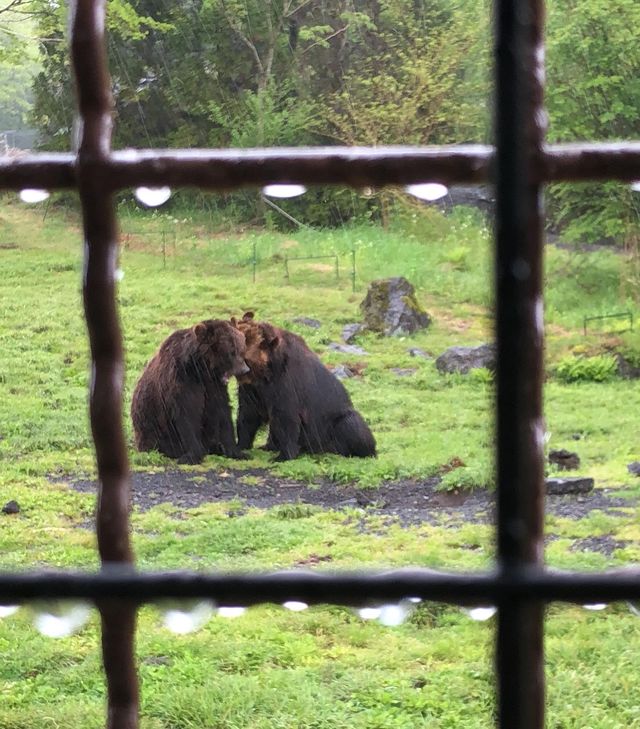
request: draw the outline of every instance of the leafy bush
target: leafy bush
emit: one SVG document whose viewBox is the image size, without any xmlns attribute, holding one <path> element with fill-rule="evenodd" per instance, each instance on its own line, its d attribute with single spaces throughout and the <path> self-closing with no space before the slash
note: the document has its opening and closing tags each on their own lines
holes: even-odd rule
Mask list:
<svg viewBox="0 0 640 729">
<path fill-rule="evenodd" d="M 603 382 L 612 380 L 617 374 L 617 362 L 614 356 L 609 354 L 590 357 L 566 357 L 561 360 L 556 369 L 556 375 L 562 382 Z"/>
</svg>

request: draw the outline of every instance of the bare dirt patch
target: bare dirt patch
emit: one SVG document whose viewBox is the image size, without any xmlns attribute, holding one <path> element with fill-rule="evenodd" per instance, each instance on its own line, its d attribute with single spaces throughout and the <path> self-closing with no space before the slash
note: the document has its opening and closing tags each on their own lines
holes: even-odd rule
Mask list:
<svg viewBox="0 0 640 729">
<path fill-rule="evenodd" d="M 198 472 L 171 470 L 156 472 L 137 472 L 132 475 L 133 506 L 142 512 L 167 502 L 183 509 L 194 508 L 206 503 L 226 502 L 241 500 L 246 506 L 267 509 L 285 504 L 307 504 L 330 510 L 362 509 L 367 513 L 390 517 L 391 521 L 407 526 L 423 524 L 445 524 L 452 527 L 465 523 L 495 523 L 495 495 L 484 489 L 445 492 L 438 490 L 439 478 L 402 480 L 382 483 L 378 488 L 359 488 L 353 485 L 344 485 L 325 480 L 311 485 L 279 477 L 263 469 L 254 469 L 245 471 L 234 470 Z M 637 502 L 611 495 L 611 489 L 596 489 L 587 495 L 546 496 L 546 510 L 548 514 L 578 520 L 595 510 L 616 514 L 616 508 L 637 506 Z M 96 482 L 89 480 L 70 480 L 70 486 L 79 492 L 92 493 L 96 492 Z"/>
</svg>

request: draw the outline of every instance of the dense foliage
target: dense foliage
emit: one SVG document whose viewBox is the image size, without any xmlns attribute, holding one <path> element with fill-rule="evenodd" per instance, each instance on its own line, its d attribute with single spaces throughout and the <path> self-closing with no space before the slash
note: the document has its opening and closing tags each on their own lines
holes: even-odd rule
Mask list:
<svg viewBox="0 0 640 729">
<path fill-rule="evenodd" d="M 181 0 L 113 0 L 108 4 L 109 52 L 116 109 L 116 145 L 186 147 L 327 144 L 439 144 L 489 140 L 491 84 L 490 0 L 305 0 Z M 547 42 L 549 141 L 629 139 L 640 136 L 640 50 L 634 35 L 640 21 L 640 5 L 634 0 L 618 0 L 613 11 L 605 0 L 552 0 L 548 3 Z M 35 79 L 33 117 L 46 149 L 68 149 L 72 135 L 72 82 L 65 39 L 66 5 L 45 0 L 16 0 L 18 7 L 31 12 L 40 56 L 40 72 Z M 639 226 L 637 195 L 624 185 L 553 186 L 548 197 L 551 224 L 572 241 L 613 240 L 635 251 Z M 329 200 L 317 193 L 296 204 L 295 212 L 308 224 L 334 224 L 359 215 L 384 217 L 392 198 L 375 193 L 372 200 L 348 194 Z M 5 95 L 24 85 L 24 61 L 14 54 L 15 78 L 5 73 Z M 245 221 L 265 212 L 247 194 L 233 208 Z M 0 42 L 16 48 L 15 38 L 0 7 Z"/>
</svg>

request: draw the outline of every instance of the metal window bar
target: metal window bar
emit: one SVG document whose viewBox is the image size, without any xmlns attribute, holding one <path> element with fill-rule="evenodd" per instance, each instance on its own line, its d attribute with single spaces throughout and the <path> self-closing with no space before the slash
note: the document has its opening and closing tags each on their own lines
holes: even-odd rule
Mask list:
<svg viewBox="0 0 640 729">
<path fill-rule="evenodd" d="M 78 154 L 36 154 L 0 161 L 0 190 L 31 188 L 78 189 L 83 207 L 85 248 L 84 303 L 92 357 L 91 418 L 100 487 L 97 511 L 98 545 L 103 568 L 99 574 L 49 573 L 0 574 L 0 602 L 11 603 L 46 597 L 74 597 L 94 600 L 101 614 L 103 657 L 108 690 L 107 729 L 135 729 L 138 725 L 138 686 L 133 652 L 137 605 L 164 597 L 211 597 L 223 603 L 241 605 L 296 599 L 311 603 L 361 604 L 367 600 L 391 600 L 409 596 L 452 602 L 492 601 L 499 606 L 496 657 L 498 677 L 498 725 L 507 729 L 542 729 L 544 723 L 543 604 L 552 601 L 578 602 L 640 598 L 640 570 L 590 574 L 558 573 L 542 566 L 542 283 L 541 185 L 549 181 L 619 180 L 629 182 L 640 178 L 640 143 L 544 145 L 542 0 L 496 0 L 496 146 L 345 148 L 255 150 L 174 150 L 110 151 L 112 107 L 104 44 L 104 0 L 75 0 L 72 6 L 71 49 L 77 84 L 82 137 Z M 112 193 L 120 189 L 143 185 L 193 186 L 214 191 L 274 183 L 370 185 L 408 184 L 428 180 L 449 183 L 497 182 L 496 260 L 498 369 L 497 374 L 498 564 L 495 572 L 466 575 L 407 569 L 377 574 L 319 574 L 294 572 L 265 575 L 215 575 L 136 572 L 129 540 L 129 470 L 122 424 L 123 357 L 114 286 L 114 273 L 118 241 Z"/>
</svg>

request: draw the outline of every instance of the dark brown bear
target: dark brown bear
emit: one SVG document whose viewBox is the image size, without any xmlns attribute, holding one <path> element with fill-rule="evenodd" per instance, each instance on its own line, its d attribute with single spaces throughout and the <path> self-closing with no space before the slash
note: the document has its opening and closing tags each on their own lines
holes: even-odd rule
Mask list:
<svg viewBox="0 0 640 729">
<path fill-rule="evenodd" d="M 207 453 L 217 454 L 237 458 L 245 457 L 236 444 L 227 387 L 230 376 L 239 376 L 250 372 L 245 360 L 245 338 L 234 323 L 208 319 L 189 329 L 178 330 L 168 337 L 147 365 L 133 393 L 131 410 L 136 446 L 140 451 L 156 450 L 183 463 L 199 463 Z"/>
<path fill-rule="evenodd" d="M 263 322 L 254 322 L 252 312 L 247 312 L 238 324 L 246 339 L 246 360 L 251 372 L 239 379 L 239 399 L 237 429 L 239 448 L 252 448 L 257 429 L 264 424 L 269 423 L 267 449 L 279 452 L 275 460 L 284 461 L 295 458 L 300 452 L 313 453 L 335 453 L 346 456 L 368 457 L 376 455 L 376 445 L 372 433 L 360 414 L 353 408 L 349 395 L 342 384 L 322 363 L 316 354 L 311 351 L 300 336 Z"/>
</svg>

